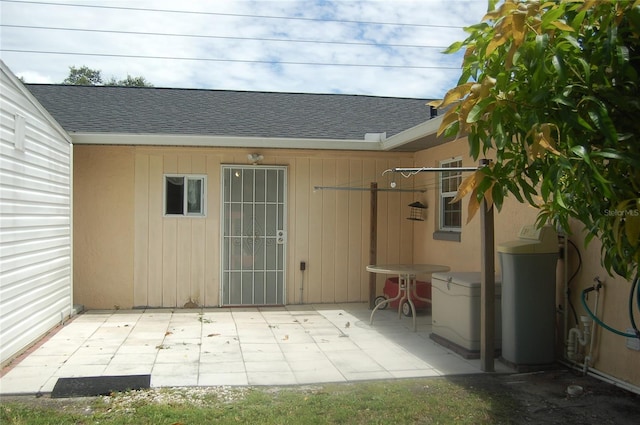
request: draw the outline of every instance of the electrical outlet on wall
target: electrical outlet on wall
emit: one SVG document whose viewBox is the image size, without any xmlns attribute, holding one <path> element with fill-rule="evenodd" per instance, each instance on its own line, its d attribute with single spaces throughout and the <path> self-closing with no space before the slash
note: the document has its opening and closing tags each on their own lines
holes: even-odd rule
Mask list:
<svg viewBox="0 0 640 425">
<path fill-rule="evenodd" d="M 632 350 L 640 351 L 640 339 L 636 337 L 627 337 L 626 340 L 626 347 Z M 629 328 L 630 329 L 626 329 L 626 333 L 631 334 L 635 333 L 633 329 Z"/>
</svg>

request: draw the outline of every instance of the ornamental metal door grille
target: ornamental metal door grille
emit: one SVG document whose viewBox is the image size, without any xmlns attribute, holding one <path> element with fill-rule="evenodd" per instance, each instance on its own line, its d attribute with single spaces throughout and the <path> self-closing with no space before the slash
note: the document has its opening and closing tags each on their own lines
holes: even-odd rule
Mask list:
<svg viewBox="0 0 640 425">
<path fill-rule="evenodd" d="M 222 208 L 221 219 L 222 248 L 221 305 L 283 305 L 285 298 L 286 210 L 286 167 L 252 166 L 222 166 Z"/>
</svg>

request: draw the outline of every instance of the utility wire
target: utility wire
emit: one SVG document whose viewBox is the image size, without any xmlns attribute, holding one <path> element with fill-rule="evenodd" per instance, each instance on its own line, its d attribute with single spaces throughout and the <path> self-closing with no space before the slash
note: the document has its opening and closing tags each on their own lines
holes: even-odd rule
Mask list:
<svg viewBox="0 0 640 425">
<path fill-rule="evenodd" d="M 162 9 L 143 8 L 115 6 L 77 4 L 58 3 L 52 2 L 30 1 L 7 0 L 0 0 L 1 2 L 27 4 L 56 6 L 119 10 L 167 13 L 187 14 L 198 15 L 224 16 L 233 17 L 288 20 L 312 21 L 321 22 L 332 22 L 354 24 L 377 25 L 402 26 L 415 27 L 438 28 L 448 28 L 459 29 L 463 26 L 425 24 L 409 23 L 377 22 L 378 21 L 363 21 L 340 19 L 328 19 L 318 18 L 298 17 L 276 16 L 213 12 L 203 12 L 176 10 Z"/>
<path fill-rule="evenodd" d="M 279 42 L 303 43 L 324 44 L 347 45 L 385 47 L 418 48 L 427 48 L 444 49 L 449 46 L 422 45 L 406 44 L 392 44 L 340 41 L 318 40 L 288 39 L 228 36 L 187 34 L 148 32 L 113 30 L 58 27 L 20 25 L 4 24 L 0 24 L 0 27 L 11 28 L 62 31 L 70 31 L 113 34 L 136 35 L 165 36 L 170 37 L 200 38 L 213 39 L 256 41 Z"/>
<path fill-rule="evenodd" d="M 173 60 L 196 61 L 243 63 L 249 63 L 279 65 L 295 65 L 318 66 L 353 67 L 385 68 L 408 69 L 430 69 L 459 70 L 461 66 L 426 66 L 404 65 L 367 64 L 345 63 L 302 62 L 290 61 L 260 60 L 232 59 L 212 58 L 188 57 L 155 56 L 147 55 L 133 55 L 119 54 L 97 53 L 73 52 L 10 49 L 0 48 L 0 52 L 59 55 L 78 56 L 111 57 L 138 59 L 152 59 Z"/>
</svg>

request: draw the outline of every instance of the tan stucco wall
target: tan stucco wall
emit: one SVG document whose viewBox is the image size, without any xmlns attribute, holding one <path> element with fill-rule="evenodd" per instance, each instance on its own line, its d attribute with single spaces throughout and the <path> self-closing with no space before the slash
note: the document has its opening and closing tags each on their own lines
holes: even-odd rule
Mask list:
<svg viewBox="0 0 640 425">
<path fill-rule="evenodd" d="M 74 150 L 74 234 L 74 302 L 83 305 L 89 309 L 122 307 L 129 308 L 133 303 L 132 279 L 133 275 L 134 187 L 134 148 L 125 147 L 82 146 L 75 145 Z"/>
<path fill-rule="evenodd" d="M 463 224 L 460 242 L 452 241 L 433 240 L 433 234 L 438 228 L 438 182 L 439 175 L 435 173 L 422 173 L 414 177 L 417 187 L 428 187 L 425 199 L 428 206 L 427 220 L 419 224 L 416 228 L 414 255 L 417 262 L 424 262 L 449 265 L 453 271 L 480 271 L 481 265 L 481 239 L 480 216 L 479 212 L 467 223 L 468 216 L 467 211 L 468 196 L 463 199 Z M 535 223 L 536 211 L 532 208 L 521 204 L 515 199 L 507 198 L 500 212 L 494 209 L 495 227 L 495 240 L 496 246 L 506 241 L 516 239 L 521 226 L 525 224 L 531 224 Z M 440 161 L 454 158 L 462 157 L 463 167 L 474 167 L 479 164 L 468 156 L 467 139 L 463 138 L 456 141 L 423 151 L 417 153 L 415 159 L 415 167 L 440 167 Z M 496 255 L 495 267 L 499 271 L 499 260 Z M 463 178 L 470 174 L 465 172 Z"/>
<path fill-rule="evenodd" d="M 624 332 L 631 327 L 628 311 L 628 306 L 631 283 L 616 275 L 610 277 L 600 264 L 601 245 L 598 240 L 594 240 L 585 248 L 583 241 L 583 226 L 579 223 L 573 222 L 571 240 L 576 244 L 582 257 L 581 269 L 570 284 L 572 299 L 578 316 L 587 315 L 580 300 L 580 294 L 583 289 L 593 286 L 595 276 L 605 283 L 599 294 L 597 317 L 610 327 Z M 640 387 L 640 351 L 629 350 L 626 346 L 626 338 L 597 326 L 593 357 L 595 368 L 603 372 Z M 577 269 L 579 262 L 575 249 L 570 246 L 569 251 L 569 275 L 571 276 Z M 587 303 L 591 311 L 595 310 L 595 292 L 591 292 L 588 297 Z M 636 323 L 640 323 L 640 313 L 634 300 L 634 311 Z M 569 319 L 569 325 L 574 326 L 575 322 L 571 313 Z"/>
</svg>

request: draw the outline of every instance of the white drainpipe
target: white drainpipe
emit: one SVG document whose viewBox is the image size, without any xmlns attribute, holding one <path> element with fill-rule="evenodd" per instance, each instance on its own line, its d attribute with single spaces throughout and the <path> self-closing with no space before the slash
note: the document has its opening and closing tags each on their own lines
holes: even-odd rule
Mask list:
<svg viewBox="0 0 640 425">
<path fill-rule="evenodd" d="M 575 362 L 577 354 L 578 348 L 578 343 L 582 346 L 586 346 L 592 333 L 590 332 L 591 320 L 586 316 L 581 316 L 580 318 L 584 329 L 581 331 L 578 327 L 570 328 L 569 335 L 567 341 L 567 358 L 571 361 Z M 587 357 L 585 357 L 585 366 L 587 363 Z"/>
</svg>

